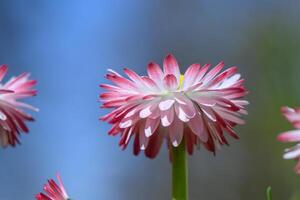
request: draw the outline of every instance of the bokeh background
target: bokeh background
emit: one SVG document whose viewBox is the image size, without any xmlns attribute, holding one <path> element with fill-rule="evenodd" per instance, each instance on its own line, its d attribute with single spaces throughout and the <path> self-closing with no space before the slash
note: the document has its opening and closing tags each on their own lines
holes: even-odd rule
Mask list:
<svg viewBox="0 0 300 200">
<path fill-rule="evenodd" d="M 29 135 L 22 135 L 22 145 L 15 148 L 8 148 L 0 151 L 0 200 L 30 200 L 40 191 L 47 178 L 55 177 L 56 172 L 60 172 L 69 194 L 76 200 L 106 199 L 111 200 L 161 200 L 170 199 L 170 164 L 165 146 L 156 159 L 150 160 L 141 155 L 137 157 L 133 156 L 131 148 L 121 151 L 118 147 L 118 137 L 107 136 L 108 125 L 97 119 L 108 111 L 99 109 L 98 95 L 101 91 L 97 85 L 108 82 L 103 78 L 108 67 L 119 71 L 124 67 L 129 67 L 141 74 L 145 74 L 147 63 L 152 60 L 161 63 L 164 56 L 168 53 L 173 53 L 177 58 L 183 70 L 190 64 L 195 62 L 216 64 L 223 59 L 227 66 L 237 65 L 246 81 L 246 85 L 250 92 L 247 98 L 251 103 L 245 126 L 238 127 L 237 131 L 242 139 L 238 141 L 230 140 L 230 147 L 224 147 L 214 156 L 202 149 L 189 158 L 190 200 L 242 200 L 265 199 L 265 190 L 268 185 L 272 186 L 275 199 L 300 199 L 300 177 L 293 173 L 294 162 L 282 160 L 283 149 L 291 145 L 278 143 L 275 136 L 282 131 L 293 128 L 282 117 L 279 110 L 282 105 L 300 106 L 299 76 L 300 72 L 300 1 L 296 0 L 285 1 L 277 0 L 236 0 L 216 1 L 206 0 L 190 1 L 168 0 L 139 1 L 55 0 L 0 0 L 0 63 L 6 63 L 10 66 L 8 76 L 17 75 L 25 71 L 30 72 L 33 78 L 38 80 L 38 96 L 27 101 L 40 108 L 40 113 L 32 113 L 37 121 L 29 124 L 31 131 Z"/>
</svg>

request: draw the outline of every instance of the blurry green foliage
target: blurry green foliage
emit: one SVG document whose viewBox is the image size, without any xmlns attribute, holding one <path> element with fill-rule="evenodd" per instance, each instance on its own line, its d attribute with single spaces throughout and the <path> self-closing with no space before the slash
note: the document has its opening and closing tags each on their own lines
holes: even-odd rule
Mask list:
<svg viewBox="0 0 300 200">
<path fill-rule="evenodd" d="M 289 200 L 300 200 L 300 191 L 296 191 L 292 196 L 293 197 Z"/>
</svg>

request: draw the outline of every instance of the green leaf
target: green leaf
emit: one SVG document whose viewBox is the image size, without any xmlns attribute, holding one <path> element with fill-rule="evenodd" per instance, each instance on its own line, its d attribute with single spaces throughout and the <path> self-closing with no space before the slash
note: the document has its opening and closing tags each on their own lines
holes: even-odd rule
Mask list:
<svg viewBox="0 0 300 200">
<path fill-rule="evenodd" d="M 272 192 L 271 194 L 272 190 L 271 192 L 271 187 L 269 186 L 266 191 L 267 196 L 267 200 L 272 200 Z"/>
</svg>

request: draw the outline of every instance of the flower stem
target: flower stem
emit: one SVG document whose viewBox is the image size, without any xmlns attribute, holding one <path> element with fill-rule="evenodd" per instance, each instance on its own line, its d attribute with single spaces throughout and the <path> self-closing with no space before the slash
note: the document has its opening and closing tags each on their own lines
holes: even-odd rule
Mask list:
<svg viewBox="0 0 300 200">
<path fill-rule="evenodd" d="M 186 156 L 185 143 L 184 138 L 181 143 L 178 147 L 172 147 L 172 196 L 172 200 L 188 200 L 188 188 L 187 167 L 187 160 Z"/>
</svg>

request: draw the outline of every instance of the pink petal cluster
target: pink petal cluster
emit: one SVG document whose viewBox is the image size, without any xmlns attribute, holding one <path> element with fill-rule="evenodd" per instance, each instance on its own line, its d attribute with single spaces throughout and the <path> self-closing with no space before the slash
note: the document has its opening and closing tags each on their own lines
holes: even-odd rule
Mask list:
<svg viewBox="0 0 300 200">
<path fill-rule="evenodd" d="M 58 184 L 52 179 L 48 180 L 48 183 L 44 185 L 44 188 L 43 188 L 46 193 L 47 194 L 41 193 L 37 194 L 36 197 L 37 200 L 69 200 L 69 198 L 66 192 L 60 176 L 61 175 L 57 174 Z"/>
<path fill-rule="evenodd" d="M 294 126 L 295 130 L 284 132 L 279 135 L 277 139 L 282 142 L 300 142 L 300 108 L 296 109 L 291 108 L 287 107 L 283 107 L 281 110 L 286 119 Z M 293 147 L 285 150 L 284 159 L 294 159 L 298 161 L 295 170 L 297 174 L 300 174 L 300 143 Z"/>
<path fill-rule="evenodd" d="M 21 110 L 21 108 L 25 108 L 37 111 L 37 109 L 25 103 L 18 101 L 21 99 L 29 97 L 36 95 L 37 91 L 31 88 L 36 84 L 36 80 L 29 80 L 29 73 L 24 73 L 16 77 L 12 77 L 8 82 L 2 84 L 2 80 L 7 72 L 8 69 L 6 65 L 2 65 L 0 68 L 0 144 L 3 148 L 9 145 L 14 146 L 20 142 L 18 138 L 20 133 L 23 132 L 27 133 L 29 131 L 25 123 L 27 121 L 33 121 L 34 119 L 28 114 Z"/>
<path fill-rule="evenodd" d="M 234 138 L 238 138 L 232 128 L 237 124 L 244 124 L 244 122 L 240 117 L 248 112 L 243 107 L 249 103 L 241 98 L 248 94 L 243 85 L 244 81 L 237 72 L 237 67 L 231 67 L 221 73 L 225 63 L 221 62 L 209 71 L 210 64 L 206 64 L 202 66 L 199 64 L 192 64 L 182 76 L 176 58 L 171 55 L 167 55 L 163 62 L 163 70 L 154 62 L 149 63 L 147 68 L 148 76 L 140 76 L 130 69 L 125 68 L 124 71 L 129 78 L 124 77 L 111 69 L 105 77 L 114 84 L 105 84 L 99 85 L 108 91 L 101 94 L 100 98 L 103 103 L 102 108 L 113 108 L 110 113 L 100 118 L 112 124 L 112 128 L 109 132 L 110 136 L 120 134 L 121 137 L 119 145 L 125 149 L 130 141 L 130 138 L 134 138 L 133 146 L 135 155 L 139 154 L 140 150 L 145 150 L 145 155 L 151 158 L 156 157 L 164 138 L 166 138 L 169 146 L 178 146 L 185 137 L 187 151 L 192 155 L 194 147 L 201 144 L 210 151 L 215 152 L 216 148 L 224 144 L 228 144 L 224 134 L 225 131 Z"/>
</svg>

